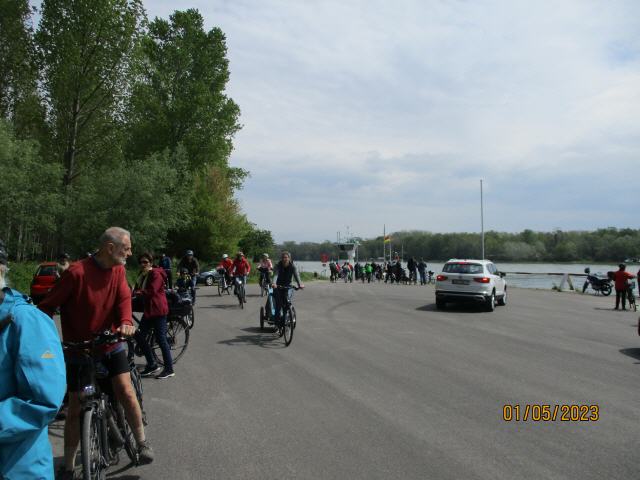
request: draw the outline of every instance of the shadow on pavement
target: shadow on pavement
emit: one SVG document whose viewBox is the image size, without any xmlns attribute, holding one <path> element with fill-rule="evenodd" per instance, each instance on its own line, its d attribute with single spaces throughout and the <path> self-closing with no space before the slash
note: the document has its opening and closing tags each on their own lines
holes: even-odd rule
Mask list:
<svg viewBox="0 0 640 480">
<path fill-rule="evenodd" d="M 417 311 L 431 311 L 445 313 L 449 311 L 459 313 L 486 313 L 479 306 L 472 303 L 447 304 L 446 308 L 442 310 L 437 309 L 435 302 L 431 304 L 424 305 L 416 308 Z"/>
<path fill-rule="evenodd" d="M 132 475 L 128 474 L 124 475 L 119 475 L 129 469 L 136 467 L 132 462 L 116 470 L 110 471 L 107 472 L 107 478 L 118 480 L 137 480 L 141 478 L 139 475 Z"/>
<path fill-rule="evenodd" d="M 210 308 L 219 309 L 238 309 L 240 308 L 239 303 L 235 303 L 233 304 L 224 304 L 212 305 L 201 307 L 199 308 L 212 309 Z"/>
<path fill-rule="evenodd" d="M 253 345 L 271 349 L 274 348 L 286 348 L 283 341 L 278 337 L 273 328 L 268 327 L 264 330 L 260 329 L 260 327 L 250 327 L 241 329 L 242 331 L 250 333 L 256 333 L 253 335 L 239 335 L 236 337 L 231 339 L 219 341 L 218 344 L 224 344 L 229 346 L 248 345 Z"/>
<path fill-rule="evenodd" d="M 640 364 L 640 348 L 627 348 L 623 349 L 620 349 L 619 352 L 636 360 L 638 360 L 638 362 L 633 362 L 636 364 Z"/>
</svg>

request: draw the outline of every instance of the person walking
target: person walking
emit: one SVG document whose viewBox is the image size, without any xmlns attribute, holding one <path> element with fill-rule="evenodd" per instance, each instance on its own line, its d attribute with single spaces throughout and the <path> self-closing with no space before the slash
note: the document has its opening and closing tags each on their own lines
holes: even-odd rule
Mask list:
<svg viewBox="0 0 640 480">
<path fill-rule="evenodd" d="M 420 283 L 421 285 L 425 285 L 427 284 L 426 273 L 427 269 L 427 265 L 423 258 L 421 258 L 419 263 L 417 265 L 418 272 L 420 277 Z"/>
<path fill-rule="evenodd" d="M 4 243 L 0 240 L 0 477 L 7 480 L 20 479 L 54 479 L 53 455 L 48 436 L 48 425 L 55 417 L 62 403 L 66 388 L 65 367 L 60 340 L 54 322 L 42 312 L 28 302 L 26 296 L 6 286 L 8 255 Z"/>
<path fill-rule="evenodd" d="M 156 375 L 155 379 L 164 379 L 175 376 L 170 348 L 167 338 L 167 317 L 169 309 L 164 286 L 166 279 L 166 274 L 163 268 L 153 266 L 153 256 L 149 253 L 143 253 L 138 258 L 143 274 L 138 286 L 138 293 L 143 297 L 144 311 L 139 330 L 136 334 L 136 340 L 144 353 L 147 364 L 145 369 L 141 372 L 141 376 L 146 377 L 157 373 L 160 369 L 154 359 L 151 347 L 146 339 L 150 329 L 154 330 L 155 338 L 162 352 L 164 368 L 160 374 Z"/>
<path fill-rule="evenodd" d="M 620 300 L 622 300 L 622 310 L 626 310 L 627 291 L 629 287 L 629 280 L 635 277 L 632 274 L 626 271 L 626 264 L 619 264 L 619 270 L 615 272 L 614 277 L 615 284 L 616 296 L 615 310 L 619 310 Z"/>
</svg>

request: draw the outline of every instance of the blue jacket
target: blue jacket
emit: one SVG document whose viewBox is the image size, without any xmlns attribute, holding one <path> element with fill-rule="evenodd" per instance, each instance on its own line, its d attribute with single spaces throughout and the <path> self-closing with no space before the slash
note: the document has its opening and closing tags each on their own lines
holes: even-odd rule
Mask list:
<svg viewBox="0 0 640 480">
<path fill-rule="evenodd" d="M 54 479 L 52 451 L 48 436 L 48 424 L 55 416 L 62 402 L 66 388 L 65 364 L 59 336 L 52 319 L 27 302 L 25 297 L 18 292 L 4 288 L 4 300 L 0 305 L 0 477 L 6 480 L 23 479 Z"/>
</svg>

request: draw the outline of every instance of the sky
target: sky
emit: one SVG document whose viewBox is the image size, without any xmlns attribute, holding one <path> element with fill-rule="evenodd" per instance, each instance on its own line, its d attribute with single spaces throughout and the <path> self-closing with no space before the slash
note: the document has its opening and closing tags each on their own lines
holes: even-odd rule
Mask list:
<svg viewBox="0 0 640 480">
<path fill-rule="evenodd" d="M 336 231 L 350 232 L 366 238 L 382 234 L 382 230 L 474 231 L 480 230 L 480 178 L 484 184 L 485 228 L 500 231 L 590 229 L 609 226 L 638 228 L 636 184 L 640 150 L 640 1 L 404 0 L 308 0 L 144 0 L 149 17 L 167 17 L 177 8 L 198 8 L 208 29 L 218 25 L 226 34 L 231 75 L 227 93 L 240 105 L 242 129 L 235 137 L 231 164 L 250 170 L 251 176 L 237 195 L 251 222 L 272 231 L 276 240 L 317 241 L 336 238 Z"/>
</svg>

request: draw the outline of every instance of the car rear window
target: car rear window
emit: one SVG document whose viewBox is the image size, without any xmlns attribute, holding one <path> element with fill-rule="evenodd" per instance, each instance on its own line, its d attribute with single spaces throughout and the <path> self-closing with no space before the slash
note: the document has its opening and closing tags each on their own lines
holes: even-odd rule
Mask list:
<svg viewBox="0 0 640 480">
<path fill-rule="evenodd" d="M 443 268 L 443 272 L 447 273 L 470 274 L 483 274 L 483 267 L 481 264 L 471 263 L 446 263 Z"/>
<path fill-rule="evenodd" d="M 55 276 L 57 271 L 57 270 L 56 266 L 40 266 L 36 274 L 38 276 Z"/>
</svg>

